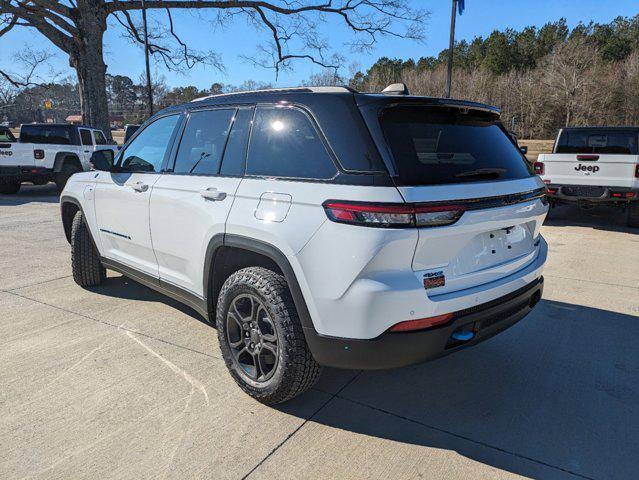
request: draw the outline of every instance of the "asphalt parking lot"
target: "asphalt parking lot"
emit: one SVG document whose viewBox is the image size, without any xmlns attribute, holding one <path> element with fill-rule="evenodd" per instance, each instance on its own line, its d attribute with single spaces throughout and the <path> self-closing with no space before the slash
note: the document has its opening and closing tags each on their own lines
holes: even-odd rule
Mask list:
<svg viewBox="0 0 639 480">
<path fill-rule="evenodd" d="M 54 187 L 24 187 L 19 195 L 0 198 L 0 478 L 278 478 L 544 478 L 636 478 L 639 474 L 639 347 L 639 233 L 625 229 L 624 216 L 605 210 L 584 213 L 567 207 L 555 210 L 542 231 L 550 246 L 544 299 L 532 314 L 510 330 L 474 348 L 425 364 L 392 371 L 370 372 L 327 370 L 315 389 L 278 409 L 258 404 L 236 388 L 219 355 L 215 330 L 188 308 L 112 272 L 106 284 L 91 291 L 75 286 L 70 273 L 70 250 L 62 231 Z"/>
</svg>

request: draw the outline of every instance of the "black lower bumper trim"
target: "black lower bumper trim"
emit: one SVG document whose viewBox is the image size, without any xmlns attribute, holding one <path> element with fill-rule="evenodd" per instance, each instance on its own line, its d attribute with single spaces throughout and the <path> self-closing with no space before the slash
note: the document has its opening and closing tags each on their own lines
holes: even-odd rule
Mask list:
<svg viewBox="0 0 639 480">
<path fill-rule="evenodd" d="M 546 184 L 549 191 L 547 195 L 550 200 L 555 203 L 574 204 L 586 203 L 587 204 L 611 204 L 627 203 L 639 200 L 639 189 L 635 188 L 608 186 L 570 185 L 566 184 Z M 633 197 L 614 197 L 613 194 L 625 194 L 627 193 L 633 193 Z"/>
<path fill-rule="evenodd" d="M 527 315 L 541 298 L 544 282 L 542 277 L 525 287 L 493 301 L 457 312 L 453 321 L 448 324 L 437 328 L 413 332 L 399 333 L 385 333 L 374 339 L 369 340 L 349 339 L 323 336 L 311 329 L 304 328 L 306 339 L 315 358 L 320 364 L 331 367 L 355 369 L 383 369 L 400 367 L 433 359 L 481 342 L 512 326 Z M 463 342 L 453 340 L 451 336 L 457 330 L 472 331 L 474 335 L 471 340 Z"/>
</svg>

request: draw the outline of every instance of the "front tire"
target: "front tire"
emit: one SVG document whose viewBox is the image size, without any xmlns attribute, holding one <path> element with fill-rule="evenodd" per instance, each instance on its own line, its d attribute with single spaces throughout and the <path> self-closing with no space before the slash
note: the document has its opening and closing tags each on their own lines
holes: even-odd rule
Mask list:
<svg viewBox="0 0 639 480">
<path fill-rule="evenodd" d="M 83 218 L 82 212 L 78 210 L 73 220 L 71 234 L 71 248 L 72 270 L 74 281 L 82 287 L 87 287 L 96 286 L 102 283 L 106 277 L 106 270 L 101 263 L 99 255 L 91 237 L 89 230 Z"/>
<path fill-rule="evenodd" d="M 282 275 L 261 267 L 248 267 L 234 273 L 226 280 L 219 294 L 216 315 L 216 323 L 220 348 L 227 367 L 235 381 L 248 395 L 265 404 L 275 404 L 287 401 L 307 390 L 315 384 L 321 373 L 321 367 L 314 359 L 307 345 L 299 318 L 287 284 Z"/>
<path fill-rule="evenodd" d="M 7 179 L 2 179 L 0 182 L 0 194 L 14 194 L 18 193 L 21 187 L 21 183 L 19 180 Z"/>
<path fill-rule="evenodd" d="M 64 188 L 70 177 L 74 174 L 82 171 L 78 166 L 71 163 L 64 163 L 60 171 L 55 176 L 55 181 L 57 189 L 61 192 Z"/>
<path fill-rule="evenodd" d="M 627 218 L 627 226 L 634 228 L 639 228 L 639 202 L 633 202 L 628 205 Z"/>
</svg>

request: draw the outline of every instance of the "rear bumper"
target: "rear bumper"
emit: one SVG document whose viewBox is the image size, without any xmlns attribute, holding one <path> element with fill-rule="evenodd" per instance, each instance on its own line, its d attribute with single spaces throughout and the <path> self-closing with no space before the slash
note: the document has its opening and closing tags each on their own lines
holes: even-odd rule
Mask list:
<svg viewBox="0 0 639 480">
<path fill-rule="evenodd" d="M 30 181 L 39 178 L 51 178 L 53 175 L 53 170 L 39 167 L 19 166 L 0 166 L 0 180 L 11 181 Z"/>
<path fill-rule="evenodd" d="M 510 327 L 526 316 L 539 301 L 543 292 L 544 280 L 541 276 L 526 286 L 492 301 L 456 312 L 453 320 L 448 324 L 431 329 L 414 332 L 400 333 L 385 333 L 374 339 L 367 340 L 338 338 L 319 335 L 315 331 L 305 329 L 306 339 L 315 358 L 320 364 L 331 367 L 355 369 L 383 369 L 400 367 L 433 359 L 479 343 Z M 473 332 L 473 337 L 469 340 L 460 342 L 452 339 L 451 335 L 457 331 Z"/>
<path fill-rule="evenodd" d="M 598 186 L 594 188 L 600 191 L 586 192 L 587 188 L 592 190 L 593 186 L 581 185 L 555 184 L 547 184 L 548 191 L 547 195 L 550 200 L 556 204 L 568 204 L 591 203 L 616 205 L 617 204 L 625 204 L 639 200 L 639 188 L 635 188 L 608 186 Z"/>
</svg>

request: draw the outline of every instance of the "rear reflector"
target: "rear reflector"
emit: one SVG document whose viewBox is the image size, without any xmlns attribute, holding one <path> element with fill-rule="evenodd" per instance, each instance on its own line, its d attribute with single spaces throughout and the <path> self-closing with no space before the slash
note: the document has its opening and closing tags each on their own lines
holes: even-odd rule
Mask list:
<svg viewBox="0 0 639 480">
<path fill-rule="evenodd" d="M 547 188 L 547 192 L 552 195 L 556 194 L 558 190 L 555 188 Z"/>
<path fill-rule="evenodd" d="M 448 225 L 456 222 L 464 213 L 466 207 L 459 205 L 438 205 L 424 206 L 409 204 L 382 204 L 341 201 L 326 201 L 323 205 L 328 218 L 334 222 L 373 227 L 386 228 L 429 227 Z"/>
<path fill-rule="evenodd" d="M 543 175 L 545 171 L 545 167 L 543 162 L 535 162 L 534 165 L 534 173 L 538 175 Z"/>
<path fill-rule="evenodd" d="M 387 330 L 390 332 L 403 332 L 427 329 L 436 326 L 445 324 L 451 321 L 454 317 L 453 313 L 446 314 L 427 318 L 403 321 L 394 325 Z"/>
</svg>

